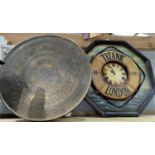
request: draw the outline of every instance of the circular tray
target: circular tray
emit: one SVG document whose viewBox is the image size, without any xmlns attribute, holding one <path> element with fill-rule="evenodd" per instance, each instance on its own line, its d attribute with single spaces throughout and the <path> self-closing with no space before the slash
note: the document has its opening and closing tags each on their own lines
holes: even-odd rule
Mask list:
<svg viewBox="0 0 155 155">
<path fill-rule="evenodd" d="M 3 101 L 7 106 L 10 110 L 18 116 L 30 120 L 39 121 L 50 120 L 55 119 L 62 116 L 66 114 L 75 108 L 80 102 L 84 97 L 90 85 L 91 79 L 91 72 L 90 68 L 89 61 L 87 57 L 81 48 L 79 48 L 76 44 L 69 40 L 55 36 L 40 36 L 25 41 L 16 46 L 8 55 L 4 61 L 5 63 L 0 70 L 0 87 L 1 97 Z"/>
</svg>

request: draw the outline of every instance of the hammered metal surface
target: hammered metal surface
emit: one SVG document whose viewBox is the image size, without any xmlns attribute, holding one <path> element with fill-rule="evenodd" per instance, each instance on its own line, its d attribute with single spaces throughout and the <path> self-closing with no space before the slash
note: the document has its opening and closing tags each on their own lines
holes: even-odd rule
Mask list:
<svg viewBox="0 0 155 155">
<path fill-rule="evenodd" d="M 91 73 L 88 59 L 87 58 L 82 49 L 72 42 L 66 39 L 54 36 L 43 36 L 39 37 L 33 38 L 22 43 L 15 47 L 8 55 L 5 60 L 5 64 L 1 67 L 0 74 L 0 88 L 1 96 L 6 105 L 17 115 L 26 119 L 33 120 L 49 120 L 57 118 L 62 116 L 74 109 L 80 102 L 84 97 L 89 87 L 91 79 Z"/>
</svg>

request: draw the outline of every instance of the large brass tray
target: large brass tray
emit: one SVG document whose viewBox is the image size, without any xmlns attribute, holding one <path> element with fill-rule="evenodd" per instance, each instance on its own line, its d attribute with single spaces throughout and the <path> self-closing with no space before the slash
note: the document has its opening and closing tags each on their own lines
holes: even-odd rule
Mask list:
<svg viewBox="0 0 155 155">
<path fill-rule="evenodd" d="M 84 97 L 90 85 L 91 79 L 91 72 L 89 62 L 86 55 L 81 48 L 79 48 L 76 44 L 69 40 L 55 36 L 40 36 L 25 41 L 16 46 L 8 55 L 4 61 L 5 64 L 0 68 L 0 87 L 1 97 L 3 101 L 7 106 L 10 110 L 18 116 L 30 120 L 39 121 L 50 120 L 55 119 L 62 116 L 66 114 L 75 108 L 80 102 Z"/>
</svg>

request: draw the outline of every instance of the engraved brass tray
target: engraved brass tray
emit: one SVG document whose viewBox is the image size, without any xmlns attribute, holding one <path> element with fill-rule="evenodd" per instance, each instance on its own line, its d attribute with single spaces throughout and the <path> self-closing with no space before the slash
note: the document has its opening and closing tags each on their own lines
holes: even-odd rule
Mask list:
<svg viewBox="0 0 155 155">
<path fill-rule="evenodd" d="M 4 65 L 0 69 L 0 87 L 1 97 L 3 101 L 10 110 L 18 116 L 29 120 L 40 121 L 50 120 L 55 119 L 62 116 L 66 114 L 75 108 L 80 102 L 84 97 L 90 85 L 91 79 L 91 72 L 90 68 L 89 61 L 86 56 L 82 49 L 77 46 L 76 44 L 69 40 L 55 36 L 40 36 L 25 41 L 16 46 L 8 55 L 4 61 Z"/>
</svg>

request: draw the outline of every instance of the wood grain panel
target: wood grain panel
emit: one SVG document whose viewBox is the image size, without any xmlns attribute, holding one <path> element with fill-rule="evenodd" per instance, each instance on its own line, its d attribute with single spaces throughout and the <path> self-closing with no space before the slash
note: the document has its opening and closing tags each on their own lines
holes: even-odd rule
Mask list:
<svg viewBox="0 0 155 155">
<path fill-rule="evenodd" d="M 10 44 L 15 44 L 15 45 L 22 41 L 30 38 L 35 36 L 48 34 L 49 35 L 57 35 L 62 37 L 67 38 L 75 42 L 80 46 L 82 47 L 86 47 L 95 40 L 98 39 L 122 40 L 126 41 L 134 47 L 138 49 L 154 50 L 155 48 L 155 37 L 141 37 L 133 36 L 135 37 L 127 36 L 108 36 L 102 35 L 96 38 L 93 38 L 88 40 L 84 40 L 82 34 L 74 34 L 56 33 L 0 33 L 0 35 L 4 35 Z"/>
</svg>

